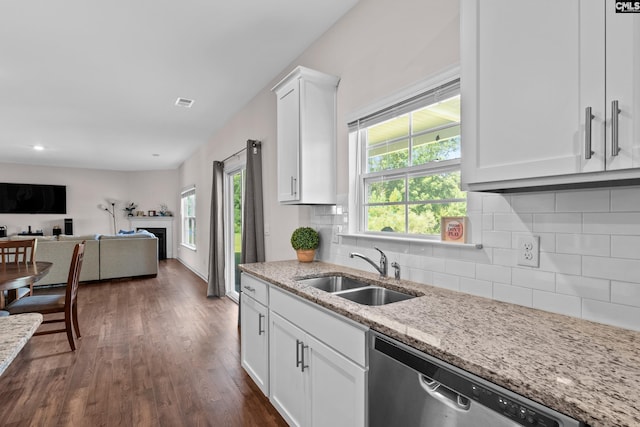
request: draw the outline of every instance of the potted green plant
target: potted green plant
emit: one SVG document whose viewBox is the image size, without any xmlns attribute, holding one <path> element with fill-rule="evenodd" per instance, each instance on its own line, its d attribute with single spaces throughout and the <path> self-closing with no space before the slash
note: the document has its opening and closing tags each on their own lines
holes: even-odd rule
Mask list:
<svg viewBox="0 0 640 427">
<path fill-rule="evenodd" d="M 291 244 L 294 250 L 296 250 L 298 260 L 301 262 L 312 262 L 315 256 L 315 251 L 318 247 L 320 241 L 318 232 L 312 228 L 308 227 L 299 227 L 291 234 Z"/>
</svg>

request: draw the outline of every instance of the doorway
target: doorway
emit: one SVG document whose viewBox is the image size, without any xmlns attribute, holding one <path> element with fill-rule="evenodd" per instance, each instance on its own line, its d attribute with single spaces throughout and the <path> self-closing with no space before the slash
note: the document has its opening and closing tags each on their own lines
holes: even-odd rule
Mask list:
<svg viewBox="0 0 640 427">
<path fill-rule="evenodd" d="M 225 164 L 225 187 L 224 191 L 225 203 L 225 246 L 226 260 L 225 264 L 228 268 L 225 269 L 226 281 L 226 292 L 228 296 L 236 301 L 239 301 L 240 283 L 240 273 L 238 266 L 241 262 L 242 253 L 243 211 L 244 205 L 245 167 L 244 155 L 238 162 L 231 165 Z"/>
</svg>

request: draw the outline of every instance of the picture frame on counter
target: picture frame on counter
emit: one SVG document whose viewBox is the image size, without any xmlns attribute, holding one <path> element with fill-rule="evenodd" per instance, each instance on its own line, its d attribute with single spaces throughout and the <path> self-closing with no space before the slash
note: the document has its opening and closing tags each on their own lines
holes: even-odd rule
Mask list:
<svg viewBox="0 0 640 427">
<path fill-rule="evenodd" d="M 441 217 L 441 238 L 442 242 L 461 243 L 467 243 L 468 229 L 468 218 L 465 216 L 459 216 L 457 217 Z"/>
</svg>

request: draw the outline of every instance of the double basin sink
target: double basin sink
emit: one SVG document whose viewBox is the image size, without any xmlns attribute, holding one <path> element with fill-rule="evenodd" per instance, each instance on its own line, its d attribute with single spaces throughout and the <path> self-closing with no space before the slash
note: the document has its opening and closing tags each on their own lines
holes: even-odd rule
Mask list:
<svg viewBox="0 0 640 427">
<path fill-rule="evenodd" d="M 377 286 L 349 277 L 337 275 L 331 275 L 297 280 L 298 283 L 328 292 L 341 297 L 360 304 L 373 306 L 384 305 L 395 302 L 401 301 L 415 297 L 415 296 Z"/>
</svg>

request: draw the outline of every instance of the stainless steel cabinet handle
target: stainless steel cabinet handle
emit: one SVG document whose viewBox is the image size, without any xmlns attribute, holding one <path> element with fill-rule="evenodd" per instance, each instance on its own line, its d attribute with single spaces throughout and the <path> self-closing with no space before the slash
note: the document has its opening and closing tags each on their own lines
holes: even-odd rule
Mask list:
<svg viewBox="0 0 640 427">
<path fill-rule="evenodd" d="M 302 343 L 301 350 L 302 348 L 301 355 L 301 372 L 304 372 L 305 368 L 307 368 L 310 366 L 306 365 L 305 366 L 304 354 L 304 350 L 308 348 L 308 346 L 303 344 Z"/>
<path fill-rule="evenodd" d="M 247 285 L 243 286 L 243 288 L 250 292 L 255 292 L 255 288 L 254 288 L 250 286 Z"/>
<path fill-rule="evenodd" d="M 290 195 L 294 195 L 294 178 L 292 175 L 290 178 Z"/>
<path fill-rule="evenodd" d="M 591 159 L 591 158 L 594 153 L 592 150 L 592 119 L 595 117 L 592 113 L 592 107 L 586 107 L 585 112 L 585 150 L 584 148 L 585 159 L 587 160 Z"/>
<path fill-rule="evenodd" d="M 304 372 L 304 369 L 309 367 L 307 366 L 309 365 L 305 365 L 304 358 L 304 350 L 308 348 L 308 346 L 304 345 L 303 341 L 296 339 L 296 367 L 301 367 L 301 372 Z"/>
<path fill-rule="evenodd" d="M 618 106 L 618 100 L 613 100 L 611 104 L 611 125 L 612 147 L 611 156 L 617 156 L 620 150 L 619 147 L 618 135 L 619 133 L 619 124 L 618 122 L 619 114 L 621 111 Z"/>
<path fill-rule="evenodd" d="M 300 356 L 300 345 L 304 343 L 303 342 L 299 340 L 296 339 L 296 367 L 299 367 L 301 363 Z"/>
<path fill-rule="evenodd" d="M 291 176 L 290 179 L 291 190 L 291 194 L 292 196 L 296 195 L 296 185 L 297 179 L 293 176 Z"/>
<path fill-rule="evenodd" d="M 266 318 L 265 317 L 265 316 L 259 313 L 258 322 L 258 334 L 261 335 L 265 332 L 262 325 L 262 319 Z"/>
</svg>

